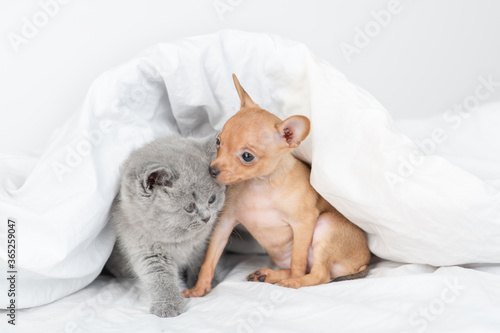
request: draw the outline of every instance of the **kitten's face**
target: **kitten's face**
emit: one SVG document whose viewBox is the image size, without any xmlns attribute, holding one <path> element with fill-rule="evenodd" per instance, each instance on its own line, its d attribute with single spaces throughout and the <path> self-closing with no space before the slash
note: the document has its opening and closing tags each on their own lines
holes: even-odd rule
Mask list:
<svg viewBox="0 0 500 333">
<path fill-rule="evenodd" d="M 124 213 L 134 225 L 150 232 L 151 237 L 166 237 L 170 239 L 182 241 L 195 236 L 203 230 L 211 230 L 223 205 L 225 198 L 225 185 L 217 184 L 209 173 L 209 165 L 216 153 L 214 142 L 215 138 L 204 141 L 196 141 L 179 138 L 168 137 L 163 139 L 158 139 L 133 152 L 126 163 L 120 191 L 120 207 Z"/>
<path fill-rule="evenodd" d="M 161 161 L 141 163 L 134 173 L 136 177 L 134 183 L 127 186 L 128 200 L 122 205 L 141 217 L 142 222 L 146 228 L 173 236 L 181 236 L 190 231 L 202 230 L 204 228 L 211 228 L 216 220 L 225 200 L 225 186 L 215 182 L 208 172 L 209 160 L 206 156 L 202 157 L 184 153 L 184 155 L 178 155 L 177 164 L 171 161 Z"/>
<path fill-rule="evenodd" d="M 177 230 L 194 231 L 208 226 L 211 228 L 217 219 L 219 211 L 222 209 L 225 197 L 225 185 L 221 186 L 213 181 L 209 176 L 205 178 L 193 183 L 179 181 L 175 183 L 171 189 L 161 194 L 163 202 L 169 213 L 175 215 L 177 223 L 173 225 Z"/>
</svg>

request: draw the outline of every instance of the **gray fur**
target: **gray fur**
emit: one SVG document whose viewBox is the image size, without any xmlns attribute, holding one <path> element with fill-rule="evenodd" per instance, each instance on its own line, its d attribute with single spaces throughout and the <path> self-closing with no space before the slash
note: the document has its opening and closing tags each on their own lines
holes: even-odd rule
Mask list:
<svg viewBox="0 0 500 333">
<path fill-rule="evenodd" d="M 118 277 L 138 277 L 148 293 L 151 301 L 150 312 L 161 317 L 177 316 L 184 311 L 186 302 L 178 287 L 180 276 L 186 273 L 188 289 L 195 284 L 200 267 L 204 259 L 208 239 L 224 202 L 225 186 L 216 183 L 209 174 L 208 168 L 211 161 L 216 156 L 215 137 L 203 140 L 188 139 L 168 137 L 156 140 L 133 152 L 124 164 L 121 186 L 111 208 L 110 219 L 117 234 L 117 241 L 107 265 L 108 270 Z M 198 208 L 191 213 L 186 212 L 184 208 L 194 202 Z M 212 194 L 216 196 L 215 202 L 208 204 Z M 201 221 L 209 218 L 207 223 Z"/>
</svg>

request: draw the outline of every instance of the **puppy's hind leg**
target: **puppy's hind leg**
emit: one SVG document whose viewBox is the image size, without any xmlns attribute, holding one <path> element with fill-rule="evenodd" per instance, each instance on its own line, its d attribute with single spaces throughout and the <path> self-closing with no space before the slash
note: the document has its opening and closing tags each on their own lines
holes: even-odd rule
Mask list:
<svg viewBox="0 0 500 333">
<path fill-rule="evenodd" d="M 310 273 L 300 278 L 281 281 L 279 285 L 291 288 L 297 288 L 322 284 L 327 283 L 333 279 L 338 281 L 355 278 L 361 278 L 367 275 L 365 271 L 370 258 L 370 253 L 366 244 L 366 239 L 363 232 L 337 211 L 323 213 L 318 220 L 314 232 L 312 246 L 313 261 Z"/>
<path fill-rule="evenodd" d="M 330 280 L 330 271 L 331 261 L 327 253 L 321 245 L 316 244 L 316 246 L 313 245 L 313 264 L 310 272 L 302 277 L 298 278 L 282 280 L 277 284 L 284 287 L 297 289 L 298 288 L 307 286 L 311 286 L 328 283 Z"/>
<path fill-rule="evenodd" d="M 332 230 L 322 223 L 321 216 L 316 225 L 313 236 L 312 245 L 312 264 L 311 271 L 303 277 L 284 280 L 277 284 L 281 286 L 291 288 L 300 288 L 300 287 L 317 285 L 327 283 L 330 281 L 330 268 L 333 261 L 330 246 L 328 242 L 331 237 Z"/>
<path fill-rule="evenodd" d="M 264 282 L 271 283 L 275 283 L 289 278 L 291 274 L 291 270 L 289 269 L 280 270 L 264 269 L 260 269 L 248 275 L 247 278 L 248 281 Z"/>
</svg>

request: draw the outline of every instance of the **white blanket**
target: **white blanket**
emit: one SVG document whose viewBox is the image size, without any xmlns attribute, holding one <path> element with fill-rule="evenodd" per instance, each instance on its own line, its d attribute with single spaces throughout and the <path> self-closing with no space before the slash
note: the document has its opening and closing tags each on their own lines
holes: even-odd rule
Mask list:
<svg viewBox="0 0 500 333">
<path fill-rule="evenodd" d="M 187 312 L 175 318 L 160 318 L 148 313 L 148 300 L 138 284 L 131 281 L 120 281 L 106 277 L 100 277 L 84 290 L 51 304 L 37 308 L 22 310 L 18 313 L 18 326 L 6 332 L 24 333 L 41 332 L 75 333 L 98 332 L 139 332 L 143 333 L 170 332 L 185 333 L 189 332 L 238 333 L 345 332 L 396 333 L 435 332 L 471 333 L 498 332 L 500 322 L 500 266 L 476 266 L 472 269 L 457 267 L 434 268 L 428 265 L 382 262 L 372 266 L 370 275 L 366 279 L 334 283 L 295 290 L 262 283 L 244 281 L 246 275 L 258 268 L 272 267 L 268 256 L 235 256 L 231 258 L 237 264 L 217 287 L 203 298 L 190 299 Z"/>
<path fill-rule="evenodd" d="M 311 182 L 319 192 L 345 215 L 368 233 L 370 250 L 382 258 L 403 262 L 438 265 L 454 265 L 472 263 L 500 263 L 500 195 L 498 178 L 486 181 L 440 156 L 416 156 L 417 147 L 413 141 L 392 128 L 390 116 L 374 98 L 353 84 L 331 66 L 316 58 L 302 45 L 270 35 L 225 31 L 217 34 L 157 45 L 128 62 L 108 71 L 94 82 L 80 110 L 57 132 L 42 158 L 27 164 L 27 160 L 3 159 L 0 168 L 0 217 L 4 229 L 8 217 L 16 221 L 18 243 L 16 268 L 19 273 L 17 306 L 23 308 L 46 304 L 79 290 L 93 281 L 101 270 L 112 248 L 114 236 L 105 226 L 107 213 L 118 186 L 121 163 L 131 150 L 157 137 L 166 135 L 201 136 L 220 129 L 226 120 L 237 111 L 239 103 L 230 74 L 236 73 L 244 87 L 259 105 L 283 118 L 295 114 L 307 115 L 312 121 L 312 132 L 296 155 L 312 164 Z M 485 114 L 483 131 L 498 131 L 497 113 Z M 319 287 L 306 292 L 322 296 L 329 289 L 332 297 L 342 290 L 340 284 Z M 351 319 L 357 323 L 355 307 L 363 306 L 377 308 L 376 304 L 354 302 Z M 387 284 L 399 284 L 397 278 L 379 283 L 377 291 L 387 290 Z M 498 152 L 490 152 L 489 162 L 498 163 Z M 0 260 L 3 268 L 8 258 L 5 251 L 0 251 Z M 365 282 L 356 282 L 366 291 L 371 286 Z M 466 271 L 460 268 L 447 268 L 445 272 Z M 6 293 L 2 293 L 1 304 L 7 304 Z M 4 278 L 0 290 L 7 290 Z M 336 306 L 345 307 L 346 298 Z M 205 304 L 208 298 L 193 303 Z M 403 296 L 390 302 L 403 301 Z"/>
</svg>

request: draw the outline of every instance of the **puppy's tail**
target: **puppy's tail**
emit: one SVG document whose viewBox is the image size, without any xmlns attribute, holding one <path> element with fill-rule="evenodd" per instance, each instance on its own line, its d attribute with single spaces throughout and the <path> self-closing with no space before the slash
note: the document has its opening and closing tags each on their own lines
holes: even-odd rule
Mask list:
<svg viewBox="0 0 500 333">
<path fill-rule="evenodd" d="M 338 277 L 330 281 L 331 282 L 338 282 L 342 281 L 359 279 L 364 278 L 368 275 L 369 271 L 367 267 L 366 266 L 363 270 L 357 273 L 343 276 Z"/>
</svg>

